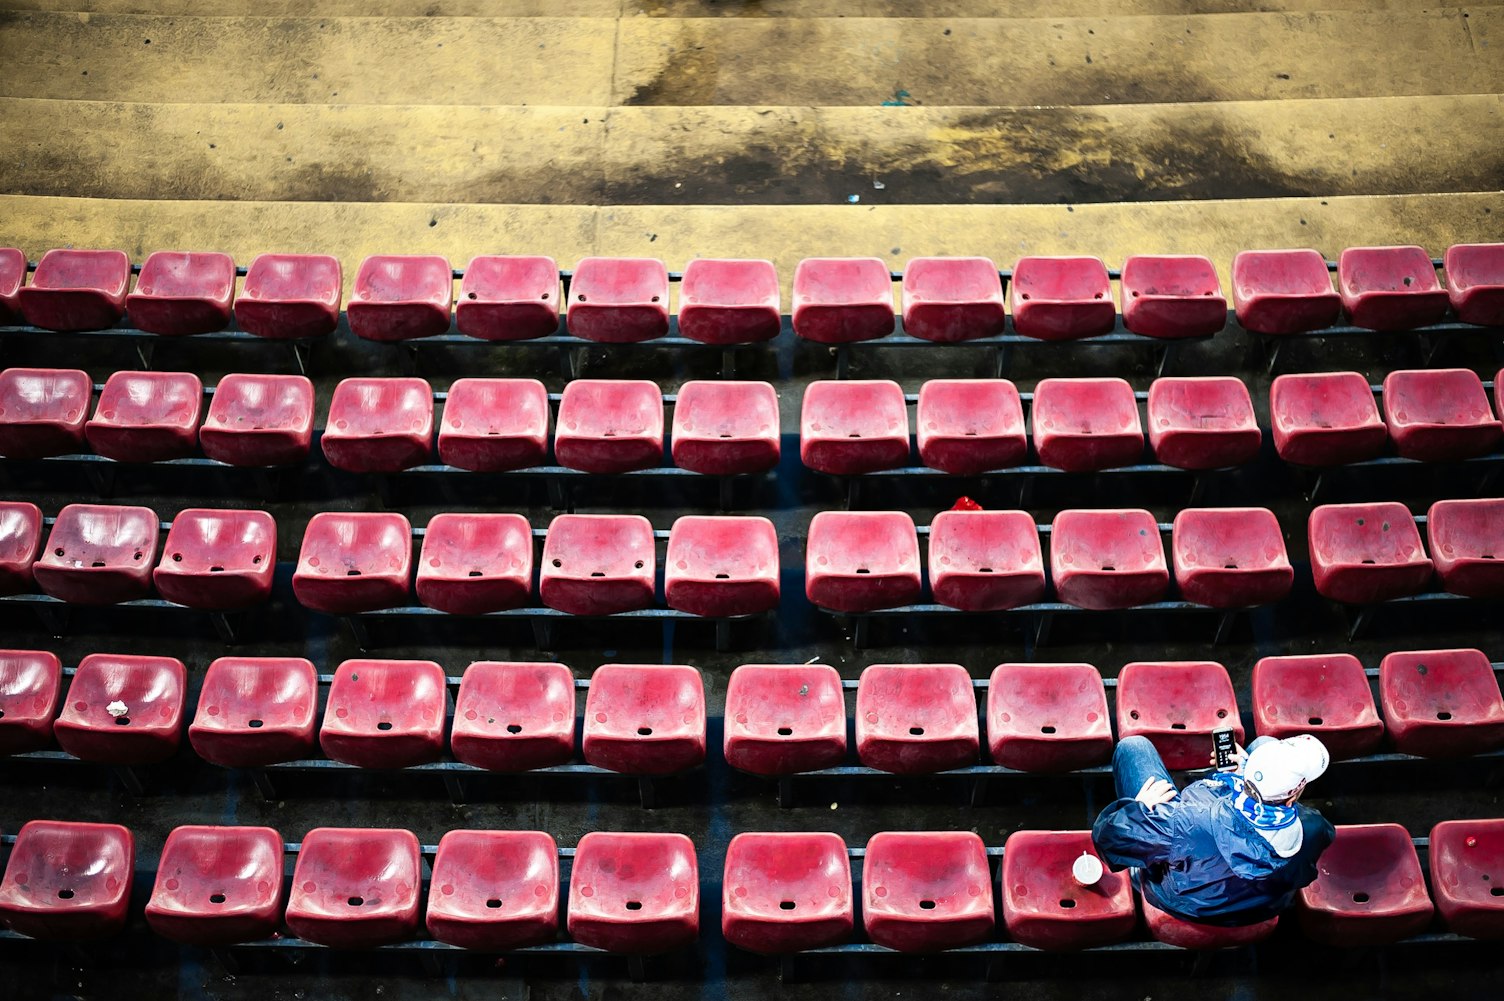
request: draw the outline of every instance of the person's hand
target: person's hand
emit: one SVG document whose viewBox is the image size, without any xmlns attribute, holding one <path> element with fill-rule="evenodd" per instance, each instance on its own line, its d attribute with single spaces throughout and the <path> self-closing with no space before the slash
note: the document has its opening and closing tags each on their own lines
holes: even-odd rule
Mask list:
<svg viewBox="0 0 1504 1001">
<path fill-rule="evenodd" d="M 1155 807 L 1172 801 L 1177 795 L 1177 791 L 1173 784 L 1161 778 L 1149 778 L 1143 785 L 1135 797 L 1136 801 L 1151 809 Z"/>
<path fill-rule="evenodd" d="M 1241 771 L 1244 762 L 1246 758 L 1246 750 L 1241 746 L 1235 744 L 1231 757 L 1231 761 L 1234 766 L 1234 770 Z M 1215 747 L 1209 755 L 1209 764 L 1213 769 L 1217 769 L 1217 757 Z"/>
</svg>

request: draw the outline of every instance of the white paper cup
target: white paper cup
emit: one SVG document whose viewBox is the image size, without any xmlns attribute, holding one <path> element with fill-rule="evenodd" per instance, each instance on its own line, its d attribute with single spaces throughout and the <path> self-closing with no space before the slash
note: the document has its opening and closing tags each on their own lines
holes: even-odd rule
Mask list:
<svg viewBox="0 0 1504 1001">
<path fill-rule="evenodd" d="M 1082 886 L 1093 886 L 1103 877 L 1104 869 L 1102 862 L 1095 856 L 1089 853 L 1084 853 L 1074 861 L 1072 868 L 1072 875 L 1076 882 Z"/>
</svg>

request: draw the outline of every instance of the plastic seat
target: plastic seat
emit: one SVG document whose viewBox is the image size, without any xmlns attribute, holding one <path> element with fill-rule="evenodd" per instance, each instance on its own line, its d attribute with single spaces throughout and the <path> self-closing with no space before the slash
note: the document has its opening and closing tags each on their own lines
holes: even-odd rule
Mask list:
<svg viewBox="0 0 1504 1001">
<path fill-rule="evenodd" d="M 792 327 L 799 338 L 820 343 L 837 344 L 865 341 L 887 336 L 896 329 L 891 274 L 886 263 L 879 258 L 805 258 L 796 267 L 793 285 Z"/>
<path fill-rule="evenodd" d="M 172 755 L 180 745 L 187 681 L 185 664 L 172 657 L 90 654 L 80 661 L 52 730 L 61 749 L 79 759 L 115 765 L 140 765 L 163 761 Z M 117 717 L 108 707 L 117 702 L 124 703 L 125 712 Z"/>
<path fill-rule="evenodd" d="M 1337 322 L 1341 309 L 1341 298 L 1334 290 L 1325 259 L 1318 251 L 1307 249 L 1244 251 L 1235 256 L 1232 271 L 1232 288 L 1235 311 L 1239 324 L 1249 331 L 1271 335 L 1294 334 L 1331 326 Z"/>
<path fill-rule="evenodd" d="M 936 342 L 956 342 L 1001 335 L 1005 326 L 1003 291 L 999 273 L 993 261 L 984 257 L 930 257 L 911 259 L 905 269 L 902 287 L 902 313 L 905 332 L 913 336 Z"/>
<path fill-rule="evenodd" d="M 1131 332 L 1164 339 L 1212 336 L 1223 328 L 1227 320 L 1227 305 L 1215 267 L 1207 257 L 1193 255 L 1136 255 L 1127 257 L 1122 272 L 1123 325 Z"/>
<path fill-rule="evenodd" d="M 58 657 L 51 652 L 31 650 L 0 650 L 0 755 L 45 749 L 51 742 L 55 717 L 61 692 L 62 669 Z"/>
<path fill-rule="evenodd" d="M 410 523 L 401 514 L 326 512 L 314 515 L 306 527 L 292 583 L 295 596 L 304 607 L 329 614 L 349 614 L 405 604 L 409 598 L 412 569 L 412 540 Z"/>
<path fill-rule="evenodd" d="M 1103 764 L 1109 760 L 1113 746 L 1104 682 L 1094 666 L 1084 663 L 1005 663 L 997 666 L 990 677 L 987 706 L 987 731 L 992 762 L 1008 768 L 1030 772 L 1062 772 Z"/>
<path fill-rule="evenodd" d="M 214 764 L 230 768 L 250 768 L 310 757 L 315 745 L 315 727 L 318 708 L 318 678 L 313 663 L 303 658 L 263 657 L 221 657 L 212 662 L 205 673 L 196 714 L 188 730 L 189 741 L 198 756 Z"/>
<path fill-rule="evenodd" d="M 1236 608 L 1269 604 L 1283 600 L 1291 591 L 1295 574 L 1287 556 L 1281 527 L 1273 512 L 1262 508 L 1203 508 L 1182 510 L 1175 517 L 1172 532 L 1172 548 L 1175 578 L 1182 597 L 1188 601 L 1217 608 Z"/>
<path fill-rule="evenodd" d="M 33 820 L 22 827 L 10 854 L 0 886 L 0 923 L 23 935 L 37 939 L 82 941 L 109 938 L 125 929 L 134 874 L 134 843 L 131 831 L 120 825 Z"/>
<path fill-rule="evenodd" d="M 763 517 L 688 516 L 677 519 L 671 529 L 665 560 L 665 603 L 671 608 L 703 616 L 728 616 L 757 614 L 778 608 L 780 593 L 779 537 L 772 522 Z"/>
<path fill-rule="evenodd" d="M 1504 500 L 1496 499 L 1438 501 L 1429 509 L 1426 526 L 1431 555 L 1443 588 L 1452 593 L 1481 598 L 1504 598 Z"/>
<path fill-rule="evenodd" d="M 1398 331 L 1438 322 L 1444 318 L 1449 302 L 1447 293 L 1441 286 L 1427 250 L 1416 246 L 1345 248 L 1339 257 L 1338 286 L 1344 307 L 1355 326 L 1378 331 Z"/>
<path fill-rule="evenodd" d="M 37 506 L 28 502 L 0 502 L 0 596 L 30 591 L 34 583 L 32 567 L 39 555 L 42 543 L 43 515 Z"/>
<path fill-rule="evenodd" d="M 1078 607 L 1097 610 L 1125 608 L 1162 600 L 1169 584 L 1169 573 L 1162 539 L 1153 515 L 1142 509 L 1113 510 L 1069 510 L 1058 513 L 1052 525 L 1050 548 L 1051 575 L 1059 600 Z"/>
<path fill-rule="evenodd" d="M 875 664 L 863 669 L 857 691 L 855 722 L 857 756 L 864 766 L 898 774 L 925 774 L 975 764 L 980 744 L 976 699 L 972 681 L 965 668 L 954 664 Z"/>
<path fill-rule="evenodd" d="M 1302 933 L 1319 944 L 1343 948 L 1384 945 L 1426 930 L 1434 912 L 1415 848 L 1406 829 L 1398 824 L 1337 825 L 1335 841 L 1319 856 L 1317 880 L 1300 890 L 1297 911 Z"/>
<path fill-rule="evenodd" d="M 445 401 L 438 436 L 438 452 L 441 462 L 458 468 L 483 472 L 496 472 L 527 468 L 544 464 L 547 460 L 550 411 L 547 390 L 541 382 L 531 379 L 461 379 L 452 384 Z"/>
<path fill-rule="evenodd" d="M 430 935 L 438 941 L 474 950 L 505 951 L 550 942 L 557 934 L 560 891 L 558 848 L 552 836 L 539 831 L 453 830 L 441 837 L 434 862 L 425 922 Z"/>
<path fill-rule="evenodd" d="M 569 668 L 560 663 L 525 663 L 477 661 L 465 670 L 456 701 L 450 747 L 456 759 L 476 767 L 499 772 L 518 772 L 564 764 L 573 757 L 575 725 L 575 681 Z"/>
<path fill-rule="evenodd" d="M 1429 834 L 1429 863 L 1432 893 L 1436 907 L 1447 929 L 1453 933 L 1481 939 L 1504 939 L 1504 820 L 1446 820 L 1434 826 Z"/>
<path fill-rule="evenodd" d="M 135 289 L 125 299 L 132 324 L 139 329 L 167 336 L 192 335 L 225 329 L 230 322 L 236 277 L 234 260 L 227 254 L 202 252 L 154 252 L 147 257 L 137 278 Z"/>
<path fill-rule="evenodd" d="M 660 953 L 691 945 L 698 936 L 699 886 L 698 866 L 693 843 L 685 835 L 668 833 L 607 833 L 594 831 L 583 835 L 577 846 L 570 884 L 567 926 L 570 937 L 578 943 L 616 953 L 637 954 Z"/>
<path fill-rule="evenodd" d="M 740 770 L 761 776 L 778 776 L 839 766 L 846 753 L 846 714 L 841 679 L 835 668 L 818 664 L 777 665 L 744 663 L 732 671 L 725 695 L 724 757 L 729 765 Z"/>
<path fill-rule="evenodd" d="M 145 919 L 154 933 L 179 943 L 212 947 L 267 938 L 280 927 L 283 880 L 283 840 L 276 830 L 264 827 L 179 826 L 169 833 L 159 861 L 152 895 L 145 908 Z"/>
<path fill-rule="evenodd" d="M 905 512 L 844 512 L 828 511 L 817 513 L 810 523 L 806 545 L 806 595 L 814 605 L 840 612 L 865 612 L 911 604 L 921 596 L 920 563 L 917 533 L 911 518 Z"/>
<path fill-rule="evenodd" d="M 925 465 L 954 475 L 977 475 L 990 470 L 1017 465 L 1027 459 L 1028 445 L 1021 401 L 1014 383 L 1003 379 L 969 380 L 929 380 L 921 386 L 916 413 L 916 435 L 920 461 Z"/>
<path fill-rule="evenodd" d="M 1504 326 L 1504 244 L 1459 244 L 1449 247 L 1444 256 L 1444 266 L 1450 304 L 1458 319 L 1463 322 L 1489 326 Z"/>
<path fill-rule="evenodd" d="M 28 262 L 24 253 L 17 248 L 0 248 L 0 325 L 18 325 L 24 322 L 20 307 L 19 289 L 24 285 Z"/>
<path fill-rule="evenodd" d="M 334 391 L 321 444 L 326 459 L 335 468 L 354 473 L 392 473 L 424 463 L 429 459 L 434 435 L 434 407 L 432 389 L 425 380 L 417 378 L 352 378 L 341 381 Z"/>
<path fill-rule="evenodd" d="M 391 769 L 436 761 L 443 752 L 447 704 L 447 686 L 443 669 L 433 661 L 355 659 L 340 663 L 334 674 L 319 735 L 320 746 L 330 759 L 366 768 Z"/>
<path fill-rule="evenodd" d="M 1074 878 L 1071 867 L 1082 854 L 1096 855 L 1090 831 L 1018 831 L 1011 832 L 1005 843 L 1000 883 L 1003 919 L 1010 939 L 1032 947 L 1051 951 L 1072 950 L 1105 945 L 1127 938 L 1137 927 L 1137 914 L 1132 886 L 1127 872 L 1104 872 L 1098 884 L 1084 888 Z"/>
<path fill-rule="evenodd" d="M 764 472 L 775 467 L 780 459 L 780 421 L 777 393 L 770 384 L 761 382 L 697 381 L 682 384 L 674 406 L 671 451 L 675 466 L 710 475 L 727 475 Z"/>
<path fill-rule="evenodd" d="M 1275 917 L 1252 925 L 1236 926 L 1221 926 L 1189 921 L 1170 914 L 1157 907 L 1146 897 L 1141 897 L 1145 923 L 1151 937 L 1158 942 L 1189 950 L 1203 951 L 1250 946 L 1269 938 L 1277 928 L 1279 917 Z"/>
<path fill-rule="evenodd" d="M 34 326 L 57 331 L 98 330 L 114 326 L 123 316 L 131 272 L 131 263 L 124 252 L 113 250 L 87 250 L 53 249 L 46 252 L 33 273 L 31 284 L 18 288 L 17 297 L 26 321 Z"/>
<path fill-rule="evenodd" d="M 199 423 L 202 416 L 204 395 L 201 380 L 191 373 L 143 372 L 117 372 L 109 377 L 100 393 L 93 417 L 84 427 L 89 445 L 99 454 L 123 462 L 151 462 L 188 456 L 196 450 Z"/>
<path fill-rule="evenodd" d="M 372 255 L 363 260 L 356 274 L 352 296 L 346 311 L 351 332 L 363 339 L 386 342 L 411 340 L 435 336 L 448 332 L 453 294 L 453 275 L 448 261 L 439 255 Z"/>
<path fill-rule="evenodd" d="M 81 451 L 93 390 L 89 375 L 83 370 L 69 369 L 9 368 L 0 373 L 0 454 L 11 459 L 32 459 Z"/>
<path fill-rule="evenodd" d="M 647 665 L 609 664 L 600 666 L 592 676 L 585 708 L 582 748 L 585 762 L 616 772 L 635 775 L 664 775 L 680 772 L 703 763 L 706 751 L 706 706 L 702 679 L 696 668 L 679 665 Z"/>
<path fill-rule="evenodd" d="M 326 336 L 339 325 L 343 280 L 340 262 L 332 256 L 312 254 L 262 254 L 253 259 L 234 307 L 235 320 L 240 328 L 257 336 L 275 339 L 298 339 Z"/>
<path fill-rule="evenodd" d="M 1433 757 L 1456 757 L 1487 752 L 1504 746 L 1504 701 L 1487 655 L 1475 649 L 1394 652 L 1386 656 L 1380 663 L 1379 691 L 1384 717 L 1395 748 L 1403 753 Z"/>
<path fill-rule="evenodd" d="M 216 509 L 184 509 L 174 519 L 164 542 L 162 561 L 152 573 L 157 590 L 165 599 L 190 607 L 213 610 L 240 609 L 265 602 L 270 596 L 276 562 L 277 527 L 271 515 L 263 511 Z"/>
<path fill-rule="evenodd" d="M 1026 511 L 957 511 L 939 512 L 930 526 L 928 563 L 930 584 L 936 602 L 966 611 L 994 611 L 1042 601 L 1046 590 L 1045 573 L 1037 525 Z"/>
<path fill-rule="evenodd" d="M 1156 379 L 1150 386 L 1147 401 L 1147 420 L 1150 445 L 1158 462 L 1179 468 L 1199 470 L 1239 466 L 1251 461 L 1258 455 L 1262 438 L 1248 388 L 1240 379 L 1229 377 L 1174 377 Z"/>
<path fill-rule="evenodd" d="M 1382 397 L 1384 418 L 1399 455 L 1422 461 L 1451 461 L 1483 454 L 1493 450 L 1504 435 L 1504 428 L 1495 417 L 1480 377 L 1469 369 L 1393 371 L 1385 377 Z"/>
<path fill-rule="evenodd" d="M 1402 503 L 1387 502 L 1368 504 L 1324 505 L 1312 510 L 1308 525 L 1311 565 L 1316 589 L 1323 597 L 1350 604 L 1366 604 L 1419 593 L 1432 580 L 1432 562 L 1426 556 L 1414 518 Z"/>
<path fill-rule="evenodd" d="M 351 949 L 370 948 L 410 938 L 418 929 L 422 873 L 419 841 L 407 830 L 318 828 L 304 836 L 296 861 L 285 917 L 289 929 L 300 938 L 330 947 Z"/>
<path fill-rule="evenodd" d="M 1231 728 L 1238 743 L 1242 744 L 1244 733 L 1232 684 L 1226 668 L 1219 663 L 1199 661 L 1134 662 L 1124 666 L 1118 676 L 1116 706 L 1118 737 L 1145 736 L 1153 743 L 1168 769 L 1179 770 L 1206 767 L 1211 753 L 1213 730 Z"/>
<path fill-rule="evenodd" d="M 774 339 L 782 329 L 780 286 L 776 269 L 771 262 L 763 260 L 695 259 L 685 265 L 680 286 L 678 319 L 680 335 L 702 343 L 724 345 L 754 343 Z"/>
<path fill-rule="evenodd" d="M 1252 672 L 1252 709 L 1256 733 L 1282 739 L 1307 732 L 1320 738 L 1333 760 L 1369 755 L 1376 750 L 1384 734 L 1384 724 L 1378 715 L 1369 681 L 1360 662 L 1351 654 L 1319 654 L 1260 658 Z"/>
<path fill-rule="evenodd" d="M 533 550 L 532 528 L 524 517 L 514 514 L 471 514 L 449 513 L 436 515 L 427 526 L 419 558 L 416 580 L 417 599 L 425 606 L 458 615 L 478 615 L 525 605 L 532 594 Z"/>
<path fill-rule="evenodd" d="M 651 524 L 641 515 L 565 515 L 555 517 L 546 533 L 539 582 L 539 597 L 544 605 L 574 615 L 605 615 L 651 607 L 655 598 L 656 548 Z"/>
<path fill-rule="evenodd" d="M 972 944 L 986 938 L 995 925 L 992 880 L 982 839 L 972 832 L 886 832 L 875 834 L 867 843 L 863 871 L 863 917 L 868 936 L 878 945 L 904 952 L 933 952 Z"/>
<path fill-rule="evenodd" d="M 567 321 L 569 332 L 575 336 L 600 343 L 637 343 L 666 336 L 669 329 L 669 278 L 662 260 L 647 258 L 587 257 L 578 262 L 570 282 Z"/>
<path fill-rule="evenodd" d="M 555 333 L 559 327 L 560 280 L 557 264 L 550 256 L 478 256 L 472 259 L 465 270 L 454 312 L 457 330 L 467 336 L 494 341 L 530 340 Z"/>
<path fill-rule="evenodd" d="M 1116 322 L 1116 312 L 1108 270 L 1100 259 L 1093 257 L 1051 257 L 1025 256 L 1016 263 L 1009 289 L 1010 307 L 1017 334 L 1043 340 L 1068 340 L 1096 336 L 1111 332 Z"/>
<path fill-rule="evenodd" d="M 909 460 L 909 425 L 906 402 L 901 386 L 889 380 L 826 380 L 809 383 L 803 398 L 801 420 L 801 459 L 807 467 L 821 472 L 838 475 L 852 475 L 905 466 Z"/>
<path fill-rule="evenodd" d="M 314 419 L 315 396 L 312 382 L 303 376 L 248 374 L 229 374 L 220 380 L 211 399 L 205 420 L 199 431 L 200 448 L 210 458 L 235 466 L 255 467 L 288 465 L 303 462 L 310 452 Z"/>
<path fill-rule="evenodd" d="M 1133 388 L 1124 379 L 1104 379 L 1044 379 L 1037 384 L 1031 410 L 1032 429 L 1035 448 L 1043 464 L 1071 472 L 1087 472 L 1137 463 L 1143 458 L 1144 436 Z"/>
<path fill-rule="evenodd" d="M 160 523 L 155 513 L 146 507 L 74 504 L 60 510 L 33 571 L 35 582 L 44 593 L 72 604 L 105 605 L 145 597 L 150 591 Z"/>
<path fill-rule="evenodd" d="M 736 835 L 727 847 L 723 880 L 722 934 L 734 946 L 757 954 L 780 955 L 842 943 L 850 938 L 855 920 L 850 863 L 845 843 L 838 835 L 830 833 L 744 833 Z"/>
<path fill-rule="evenodd" d="M 577 379 L 567 385 L 561 398 L 555 436 L 555 456 L 560 465 L 590 473 L 612 474 L 661 466 L 664 448 L 664 408 L 661 391 L 654 382 L 643 380 L 599 380 Z"/>
<path fill-rule="evenodd" d="M 1270 409 L 1274 441 L 1277 453 L 1286 462 L 1309 466 L 1329 466 L 1361 461 L 1376 457 L 1384 448 L 1388 435 L 1367 380 L 1356 371 L 1286 375 L 1276 378 L 1271 386 Z"/>
</svg>

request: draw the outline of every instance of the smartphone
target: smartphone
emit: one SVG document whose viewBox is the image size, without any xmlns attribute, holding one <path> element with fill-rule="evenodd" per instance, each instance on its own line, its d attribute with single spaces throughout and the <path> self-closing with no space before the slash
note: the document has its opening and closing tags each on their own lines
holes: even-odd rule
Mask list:
<svg viewBox="0 0 1504 1001">
<path fill-rule="evenodd" d="M 1220 771 L 1232 771 L 1237 768 L 1233 758 L 1236 746 L 1234 731 L 1230 728 L 1223 728 L 1212 731 L 1216 761 L 1216 768 Z"/>
</svg>

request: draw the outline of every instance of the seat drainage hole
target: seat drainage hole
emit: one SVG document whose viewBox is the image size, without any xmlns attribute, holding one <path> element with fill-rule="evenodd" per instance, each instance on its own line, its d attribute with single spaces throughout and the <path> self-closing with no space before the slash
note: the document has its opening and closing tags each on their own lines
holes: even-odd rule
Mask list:
<svg viewBox="0 0 1504 1001">
<path fill-rule="evenodd" d="M 467 573 L 467 576 L 473 578 L 483 576 L 482 571 L 478 570 L 472 570 Z"/>
<path fill-rule="evenodd" d="M 854 572 L 860 575 L 870 574 L 870 569 L 865 567 L 859 567 Z"/>
<path fill-rule="evenodd" d="M 1489 889 L 1490 895 L 1497 897 L 1504 897 L 1504 887 L 1496 886 Z"/>
<path fill-rule="evenodd" d="M 75 895 L 73 890 L 69 889 L 63 889 L 58 891 L 58 897 L 65 900 L 72 899 Z"/>
<path fill-rule="evenodd" d="M 491 898 L 486 901 L 486 907 L 493 909 L 499 909 L 502 905 L 502 901 L 497 898 Z"/>
<path fill-rule="evenodd" d="M 1237 563 L 1224 563 L 1224 569 L 1237 569 Z"/>
<path fill-rule="evenodd" d="M 1113 565 L 1104 565 L 1100 568 L 1104 571 L 1115 571 L 1116 567 Z"/>
<path fill-rule="evenodd" d="M 1076 901 L 1072 899 L 1066 898 L 1059 901 L 1060 907 L 1067 909 L 1074 908 L 1076 905 Z"/>
<path fill-rule="evenodd" d="M 1367 903 L 1370 899 L 1369 894 L 1360 891 L 1352 895 L 1353 902 L 1358 903 Z"/>
<path fill-rule="evenodd" d="M 91 563 L 91 568 L 100 568 L 106 566 L 105 562 L 96 560 Z"/>
<path fill-rule="evenodd" d="M 251 728 L 260 728 L 264 725 L 264 721 L 260 719 L 253 719 L 248 721 L 248 726 Z"/>
<path fill-rule="evenodd" d="M 1323 724 L 1324 720 L 1322 717 L 1316 716 L 1308 717 L 1308 725 L 1319 726 Z"/>
<path fill-rule="evenodd" d="M 381 731 L 389 731 L 393 728 L 393 724 L 389 721 L 382 721 L 377 723 L 377 729 Z"/>
<path fill-rule="evenodd" d="M 517 724 L 509 724 L 506 728 L 507 732 L 514 734 L 520 733 L 522 731 L 522 727 Z"/>
<path fill-rule="evenodd" d="M 174 562 L 182 562 L 182 555 L 179 553 L 175 553 L 172 558 Z"/>
<path fill-rule="evenodd" d="M 362 575 L 362 571 L 358 569 L 348 569 L 347 572 L 347 576 L 358 576 Z"/>
<path fill-rule="evenodd" d="M 1375 560 L 1370 558 L 1361 561 L 1363 565 L 1375 565 Z"/>
<path fill-rule="evenodd" d="M 1220 719 L 1225 719 L 1229 712 L 1225 709 L 1218 709 L 1217 712 L 1217 717 Z"/>
<path fill-rule="evenodd" d="M 118 726 L 128 726 L 130 723 L 130 718 L 127 716 L 122 716 L 115 719 L 115 724 Z"/>
<path fill-rule="evenodd" d="M 920 908 L 926 910 L 931 910 L 935 909 L 936 905 L 935 901 L 931 900 L 921 900 L 919 903 Z"/>
<path fill-rule="evenodd" d="M 989 567 L 979 567 L 977 572 L 982 573 L 994 573 L 993 568 Z"/>
<path fill-rule="evenodd" d="M 1178 722 L 1171 724 L 1171 729 L 1176 730 L 1183 730 L 1187 729 L 1186 724 Z"/>
<path fill-rule="evenodd" d="M 225 568 L 222 566 L 211 566 L 208 570 L 212 573 L 216 573 L 223 572 Z"/>
<path fill-rule="evenodd" d="M 796 901 L 785 900 L 780 902 L 780 909 L 788 911 L 796 909 Z"/>
<path fill-rule="evenodd" d="M 558 558 L 551 561 L 553 567 L 558 568 L 562 566 L 562 562 Z"/>
<path fill-rule="evenodd" d="M 730 579 L 730 575 L 726 573 L 718 573 L 714 575 L 714 579 L 721 580 L 726 580 Z"/>
<path fill-rule="evenodd" d="M 605 573 L 602 571 L 593 571 L 590 576 L 593 578 L 601 578 L 605 577 Z"/>
<path fill-rule="evenodd" d="M 637 734 L 641 736 L 647 736 L 652 735 L 654 729 L 645 726 L 637 728 Z"/>
<path fill-rule="evenodd" d="M 634 563 L 634 569 L 643 569 L 645 564 L 644 565 L 644 561 L 639 560 Z"/>
<path fill-rule="evenodd" d="M 0 719 L 3 719 L 5 714 L 3 709 L 0 709 Z"/>
<path fill-rule="evenodd" d="M 225 902 L 226 898 L 223 893 L 214 893 L 209 898 L 211 903 L 217 904 L 221 904 Z"/>
<path fill-rule="evenodd" d="M 639 901 L 627 901 L 625 904 L 626 909 L 630 911 L 637 911 L 642 909 L 642 903 Z"/>
<path fill-rule="evenodd" d="M 347 903 L 349 906 L 356 907 L 362 906 L 364 902 L 363 898 L 359 896 L 352 896 L 348 898 Z"/>
<path fill-rule="evenodd" d="M 788 727 L 778 727 L 776 733 L 781 736 L 791 736 L 793 732 L 792 728 Z"/>
<path fill-rule="evenodd" d="M 1436 714 L 1439 721 L 1448 721 L 1452 719 L 1452 713 L 1445 711 L 1441 711 Z"/>
<path fill-rule="evenodd" d="M 924 735 L 925 731 L 923 727 L 911 727 L 909 730 L 910 735 L 916 736 L 920 736 Z"/>
<path fill-rule="evenodd" d="M 1056 727 L 1047 725 L 1041 727 L 1041 732 L 1045 734 L 1055 734 L 1057 731 Z"/>
<path fill-rule="evenodd" d="M 1130 718 L 1134 720 L 1138 720 L 1141 716 L 1137 710 L 1130 710 Z"/>
</svg>

